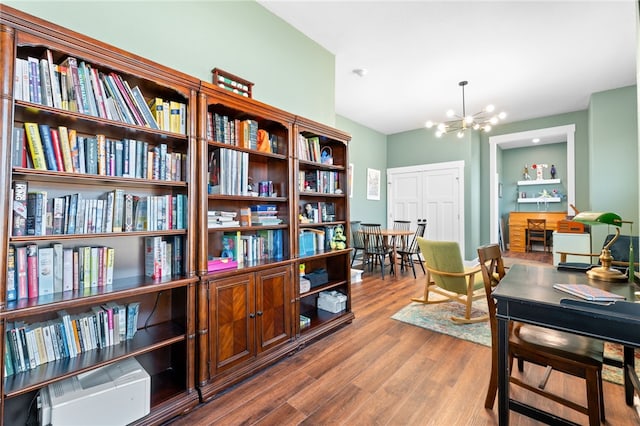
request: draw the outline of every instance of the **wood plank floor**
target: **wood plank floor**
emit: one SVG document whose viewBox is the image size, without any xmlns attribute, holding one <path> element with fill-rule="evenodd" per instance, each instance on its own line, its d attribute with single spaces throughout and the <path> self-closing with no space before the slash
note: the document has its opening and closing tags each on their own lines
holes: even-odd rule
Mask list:
<svg viewBox="0 0 640 426">
<path fill-rule="evenodd" d="M 381 280 L 379 273 L 365 273 L 363 282 L 352 284 L 353 309 L 356 319 L 350 324 L 230 389 L 215 399 L 174 420 L 171 426 L 212 425 L 497 425 L 497 403 L 493 410 L 485 410 L 484 402 L 490 367 L 490 348 L 392 320 L 390 316 L 410 302 L 411 297 L 421 295 L 424 278 L 420 270 L 416 281 L 410 273 Z M 621 426 L 640 424 L 636 410 L 624 404 L 623 387 L 605 382 L 604 389 L 607 424 Z M 585 416 L 515 388 L 511 393 L 517 398 L 550 410 L 581 424 L 588 424 Z M 584 403 L 585 389 L 582 381 L 554 373 L 547 386 Z M 511 412 L 511 424 L 517 426 L 537 425 L 535 421 Z M 527 364 L 524 375 L 534 379 L 541 377 L 542 370 Z"/>
</svg>

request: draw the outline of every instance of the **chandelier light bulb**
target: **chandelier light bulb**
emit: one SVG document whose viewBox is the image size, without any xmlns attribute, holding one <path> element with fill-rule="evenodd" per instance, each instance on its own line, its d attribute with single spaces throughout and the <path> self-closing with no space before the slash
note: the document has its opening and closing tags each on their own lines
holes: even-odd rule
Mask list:
<svg viewBox="0 0 640 426">
<path fill-rule="evenodd" d="M 446 113 L 448 119 L 443 122 L 439 122 L 427 121 L 425 125 L 427 128 L 436 127 L 435 135 L 439 138 L 446 134 L 455 133 L 458 138 L 463 138 L 466 131 L 471 130 L 490 132 L 492 128 L 507 116 L 506 112 L 494 113 L 496 107 L 492 104 L 489 104 L 480 111 L 473 114 L 467 114 L 465 102 L 465 86 L 469 83 L 466 81 L 460 81 L 459 85 L 462 91 L 462 115 L 457 115 L 453 109 L 449 109 Z"/>
</svg>

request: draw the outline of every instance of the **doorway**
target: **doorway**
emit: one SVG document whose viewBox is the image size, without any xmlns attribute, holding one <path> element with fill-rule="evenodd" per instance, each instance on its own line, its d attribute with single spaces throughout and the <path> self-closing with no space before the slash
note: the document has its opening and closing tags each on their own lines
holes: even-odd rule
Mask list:
<svg viewBox="0 0 640 426">
<path fill-rule="evenodd" d="M 501 181 L 498 164 L 498 148 L 502 149 L 517 148 L 531 146 L 533 139 L 539 139 L 536 145 L 566 142 L 567 151 L 566 178 L 567 202 L 567 214 L 572 214 L 569 207 L 575 204 L 575 124 L 566 125 L 489 137 L 490 155 L 490 184 L 489 188 L 490 202 L 490 242 L 499 243 L 499 224 L 500 218 L 498 188 Z"/>
<path fill-rule="evenodd" d="M 425 238 L 444 241 L 458 241 L 462 253 L 464 253 L 464 161 L 448 162 L 405 167 L 391 168 L 387 170 L 387 226 L 392 228 L 394 220 L 409 220 L 412 224 L 414 230 L 418 220 L 426 220 Z"/>
</svg>

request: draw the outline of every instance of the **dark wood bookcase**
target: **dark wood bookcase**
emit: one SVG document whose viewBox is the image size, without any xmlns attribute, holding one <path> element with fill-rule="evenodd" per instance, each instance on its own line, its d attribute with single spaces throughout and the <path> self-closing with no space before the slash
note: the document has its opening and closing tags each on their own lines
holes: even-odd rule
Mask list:
<svg viewBox="0 0 640 426">
<path fill-rule="evenodd" d="M 294 256 L 292 212 L 293 190 L 291 180 L 292 156 L 290 138 L 294 115 L 203 82 L 199 96 L 199 134 L 203 141 L 200 154 L 200 200 L 198 269 L 201 276 L 198 319 L 199 337 L 199 364 L 198 379 L 203 399 L 207 400 L 217 393 L 294 350 L 296 346 L 293 313 L 295 309 L 293 263 Z M 230 269 L 209 272 L 207 262 L 225 255 L 229 245 L 222 242 L 229 238 L 238 250 L 233 256 L 239 264 Z M 222 212 L 236 215 L 237 223 L 223 222 L 223 227 L 211 222 L 207 212 Z M 277 219 L 275 223 L 267 223 L 260 214 L 268 212 Z M 264 143 L 270 141 L 268 146 L 258 144 L 258 130 Z M 219 165 L 221 150 L 229 155 Z M 240 180 L 234 186 L 224 180 Z M 243 158 L 237 163 L 232 159 Z"/>
<path fill-rule="evenodd" d="M 355 317 L 351 309 L 350 281 L 350 260 L 351 250 L 348 243 L 350 232 L 348 186 L 348 144 L 351 136 L 334 128 L 297 116 L 293 127 L 294 153 L 293 174 L 294 178 L 295 222 L 295 243 L 297 255 L 296 268 L 299 272 L 302 268 L 308 274 L 318 271 L 326 271 L 326 277 L 308 290 L 296 285 L 296 333 L 298 341 L 302 343 L 313 340 L 343 324 L 351 322 Z M 318 308 L 318 298 L 325 292 L 336 292 L 346 297 L 345 308 L 336 312 L 331 312 Z M 331 246 L 331 242 L 337 228 L 341 228 L 344 236 L 344 247 Z M 312 206 L 314 213 L 307 217 L 308 205 Z M 309 244 L 315 236 L 315 245 Z"/>
<path fill-rule="evenodd" d="M 10 328 L 57 321 L 60 310 L 78 316 L 102 305 L 140 303 L 134 338 L 52 361 L 6 375 L 0 386 L 0 424 L 23 424 L 37 416 L 35 397 L 48 385 L 134 356 L 151 377 L 150 413 L 135 424 L 160 424 L 185 412 L 329 332 L 353 320 L 350 296 L 350 248 L 332 248 L 329 240 L 314 239 L 315 247 L 301 246 L 300 234 L 329 232 L 340 226 L 349 239 L 349 202 L 347 194 L 348 134 L 231 92 L 62 27 L 0 4 L 0 202 L 4 219 L 0 229 L 0 349 L 4 355 L 11 346 L 3 340 Z M 87 107 L 86 111 L 36 100 L 14 91 L 20 60 L 46 58 L 58 66 L 70 56 L 100 73 L 117 75 L 132 88 L 138 87 L 145 101 L 180 111 L 182 119 L 175 127 L 153 127 L 143 112 L 122 121 Z M 76 251 L 85 246 L 114 248 L 113 282 L 108 285 L 75 287 L 66 291 L 11 300 L 7 294 L 13 249 L 27 247 L 48 248 L 55 243 Z M 24 129 L 27 122 L 75 131 L 77 136 L 99 139 L 100 134 L 117 151 L 116 141 L 134 140 L 148 160 L 145 173 L 125 176 L 112 162 L 97 171 L 63 167 L 55 172 L 45 163 L 43 170 L 13 157 L 15 129 Z M 13 233 L 13 189 L 16 182 L 71 204 L 74 193 L 87 202 L 118 189 L 137 202 L 129 229 L 89 229 L 70 233 L 67 210 L 62 216 L 63 230 L 19 235 Z M 157 278 L 147 276 L 146 243 L 154 238 L 182 248 L 181 263 L 171 256 L 172 274 Z M 307 272 L 326 270 L 326 281 L 301 293 L 299 269 L 303 263 Z M 336 291 L 346 298 L 343 308 L 330 312 L 318 308 L 318 297 L 324 292 Z M 298 138 L 317 138 L 318 158 L 303 157 Z M 229 254 L 243 261 L 229 269 L 209 269 Z M 316 220 L 307 224 L 299 219 L 307 204 L 316 208 Z M 169 167 L 152 161 L 155 157 L 178 159 Z M 315 177 L 315 188 L 307 189 L 299 179 Z M 140 200 L 147 200 L 147 215 L 142 214 Z M 0 357 L 0 371 L 7 367 L 5 357 Z M 301 315 L 309 319 L 307 325 L 300 327 Z M 332 161 L 317 161 L 321 152 Z"/>
<path fill-rule="evenodd" d="M 37 415 L 33 401 L 39 390 L 48 385 L 90 370 L 134 356 L 151 377 L 150 414 L 136 422 L 143 424 L 157 424 L 195 406 L 200 401 L 195 385 L 195 323 L 193 319 L 198 278 L 196 274 L 194 228 L 186 225 L 196 222 L 196 187 L 195 138 L 198 80 L 103 43 L 0 4 L 0 103 L 0 182 L 0 197 L 4 219 L 12 217 L 12 188 L 15 181 L 27 182 L 29 191 L 46 191 L 51 198 L 77 193 L 86 200 L 98 198 L 101 194 L 118 189 L 136 196 L 184 200 L 183 227 L 163 225 L 157 231 L 148 223 L 136 231 L 123 232 L 105 228 L 96 232 L 81 232 L 38 235 L 14 235 L 7 219 L 0 228 L 0 330 L 4 336 L 10 324 L 21 322 L 32 324 L 58 320 L 58 311 L 65 310 L 71 315 L 90 312 L 92 308 L 112 302 L 125 306 L 133 302 L 140 303 L 135 336 L 118 344 L 84 351 L 75 357 L 60 358 L 5 377 L 1 387 L 3 424 L 24 424 L 29 416 Z M 138 87 L 147 101 L 155 97 L 178 102 L 184 106 L 184 132 L 153 129 L 140 124 L 133 124 L 44 104 L 14 94 L 17 58 L 52 58 L 55 64 L 60 64 L 68 57 L 73 57 L 106 74 L 115 73 L 133 87 Z M 131 177 L 71 171 L 36 170 L 26 164 L 12 163 L 13 131 L 31 122 L 57 128 L 63 126 L 85 137 L 100 135 L 112 140 L 136 140 L 146 144 L 147 150 L 162 146 L 182 159 L 180 180 L 149 179 L 145 176 Z M 13 301 L 7 301 L 8 247 L 38 246 L 39 251 L 59 242 L 66 249 L 76 249 L 82 246 L 105 246 L 114 248 L 113 284 L 94 287 L 82 285 L 77 289 Z M 145 276 L 145 241 L 146 237 L 160 237 L 182 247 L 181 271 L 156 280 Z M 3 339 L 0 345 L 3 355 L 6 350 Z"/>
</svg>

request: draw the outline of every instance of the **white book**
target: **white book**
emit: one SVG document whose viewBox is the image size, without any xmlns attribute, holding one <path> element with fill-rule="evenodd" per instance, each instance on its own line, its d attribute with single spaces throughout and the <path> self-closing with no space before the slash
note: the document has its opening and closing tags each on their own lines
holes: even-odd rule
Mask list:
<svg viewBox="0 0 640 426">
<path fill-rule="evenodd" d="M 62 291 L 69 291 L 73 290 L 73 275 L 74 277 L 73 268 L 73 249 L 69 248 L 63 250 L 63 276 Z"/>
<path fill-rule="evenodd" d="M 64 266 L 63 251 L 63 245 L 60 243 L 55 243 L 52 245 L 53 251 L 53 293 L 59 293 L 63 291 Z"/>
</svg>

